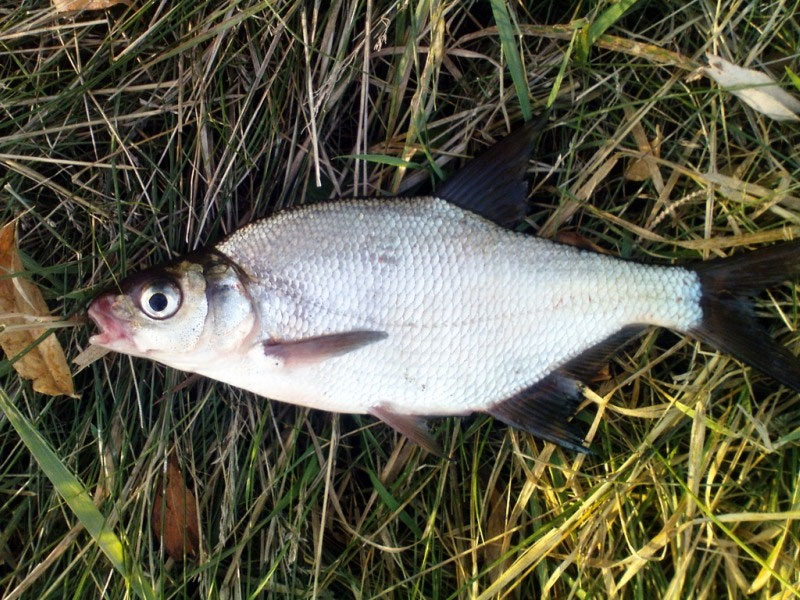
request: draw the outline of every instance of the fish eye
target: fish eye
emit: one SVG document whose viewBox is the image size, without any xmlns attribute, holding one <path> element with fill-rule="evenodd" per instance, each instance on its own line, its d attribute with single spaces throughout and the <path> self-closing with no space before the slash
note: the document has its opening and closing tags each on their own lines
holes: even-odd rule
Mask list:
<svg viewBox="0 0 800 600">
<path fill-rule="evenodd" d="M 140 297 L 140 305 L 143 312 L 148 316 L 154 319 L 165 319 L 174 315 L 180 307 L 182 300 L 182 296 L 179 287 L 171 281 L 165 280 L 159 280 L 148 285 L 143 288 Z"/>
</svg>

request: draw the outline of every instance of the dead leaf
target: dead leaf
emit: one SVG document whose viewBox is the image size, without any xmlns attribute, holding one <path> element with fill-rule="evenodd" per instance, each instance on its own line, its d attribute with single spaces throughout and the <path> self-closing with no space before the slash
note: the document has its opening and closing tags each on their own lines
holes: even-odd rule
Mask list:
<svg viewBox="0 0 800 600">
<path fill-rule="evenodd" d="M 715 55 L 707 54 L 708 66 L 703 69 L 706 75 L 713 79 L 722 87 L 739 98 L 752 108 L 776 120 L 800 120 L 800 101 L 780 87 L 772 77 L 762 72 L 741 67 Z"/>
<path fill-rule="evenodd" d="M 197 509 L 195 497 L 185 484 L 178 461 L 177 452 L 173 450 L 168 459 L 166 478 L 166 495 L 163 491 L 164 481 L 160 475 L 154 500 L 151 523 L 154 533 L 162 539 L 167 555 L 178 561 L 182 561 L 185 556 L 197 556 L 200 538 Z"/>
<path fill-rule="evenodd" d="M 632 133 L 636 141 L 641 156 L 630 159 L 627 164 L 624 176 L 627 180 L 641 182 L 652 178 L 660 180 L 660 175 L 658 172 L 658 164 L 656 159 L 660 158 L 660 133 L 652 142 L 647 139 L 645 131 L 641 124 L 637 122 L 632 129 Z M 663 185 L 663 181 L 659 181 Z"/>
<path fill-rule="evenodd" d="M 648 180 L 650 177 L 650 169 L 644 158 L 636 158 L 629 161 L 624 174 L 625 179 L 631 181 L 640 182 Z"/>
<path fill-rule="evenodd" d="M 590 379 L 589 383 L 598 383 L 607 381 L 611 379 L 610 362 L 605 362 L 602 367 L 593 374 Z"/>
<path fill-rule="evenodd" d="M 510 543 L 511 535 L 509 530 L 514 528 L 508 527 L 508 508 L 505 496 L 499 493 L 496 489 L 491 489 L 490 511 L 486 526 L 486 537 L 487 541 L 483 549 L 485 565 L 496 563 L 490 573 L 491 580 L 495 582 L 507 568 L 508 559 L 498 562 L 507 551 Z"/>
<path fill-rule="evenodd" d="M 121 4 L 130 5 L 129 0 L 52 0 L 54 8 L 57 12 L 72 12 L 88 10 L 100 10 L 108 8 L 117 4 Z"/>
<path fill-rule="evenodd" d="M 581 234 L 571 231 L 559 231 L 553 238 L 553 240 L 559 243 L 570 245 L 584 250 L 588 250 L 596 253 L 605 254 L 611 254 L 609 251 L 599 246 L 595 243 Z"/>
<path fill-rule="evenodd" d="M 47 330 L 34 325 L 19 327 L 38 317 L 49 316 L 48 308 L 39 289 L 31 281 L 20 275 L 23 269 L 16 245 L 15 224 L 9 223 L 0 229 L 0 327 L 16 325 L 14 330 L 0 333 L 0 346 L 10 359 L 23 352 Z M 13 366 L 20 376 L 33 381 L 33 389 L 38 392 L 51 395 L 74 395 L 73 381 L 62 348 L 55 335 L 49 335 L 22 357 L 14 362 Z"/>
</svg>

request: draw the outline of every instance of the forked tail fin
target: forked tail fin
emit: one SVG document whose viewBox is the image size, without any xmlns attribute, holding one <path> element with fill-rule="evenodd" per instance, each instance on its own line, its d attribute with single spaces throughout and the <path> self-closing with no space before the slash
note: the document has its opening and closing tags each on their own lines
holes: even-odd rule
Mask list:
<svg viewBox="0 0 800 600">
<path fill-rule="evenodd" d="M 701 305 L 703 315 L 701 324 L 690 333 L 718 349 L 730 354 L 756 368 L 795 391 L 800 392 L 800 358 L 795 356 L 786 348 L 776 343 L 758 323 L 754 313 L 751 298 L 755 293 L 782 282 L 800 278 L 800 240 L 726 258 L 713 260 L 692 265 L 700 279 L 702 292 Z"/>
</svg>

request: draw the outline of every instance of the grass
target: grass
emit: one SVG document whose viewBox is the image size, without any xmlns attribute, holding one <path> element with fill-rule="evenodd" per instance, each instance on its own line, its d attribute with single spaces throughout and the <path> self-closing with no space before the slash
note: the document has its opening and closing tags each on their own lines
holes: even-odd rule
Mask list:
<svg viewBox="0 0 800 600">
<path fill-rule="evenodd" d="M 302 200 L 429 189 L 433 172 L 453 172 L 461 155 L 473 155 L 519 123 L 527 101 L 535 115 L 552 96 L 556 113 L 532 165 L 530 229 L 549 238 L 577 234 L 618 255 L 669 263 L 724 255 L 800 234 L 800 134 L 795 124 L 768 121 L 694 72 L 706 51 L 772 72 L 791 86 L 784 67 L 798 71 L 798 3 L 627 2 L 477 3 L 452 0 L 340 0 L 332 2 L 179 1 L 140 3 L 66 17 L 34 2 L 0 3 L 0 221 L 19 218 L 20 251 L 56 315 L 80 314 L 93 294 L 134 270 L 212 242 L 245 223 Z M 17 409 L 0 418 L 0 597 L 127 597 L 134 592 L 48 478 L 51 466 L 75 476 L 124 549 L 123 573 L 141 572 L 159 597 L 479 598 L 728 597 L 790 598 L 800 596 L 800 408 L 798 396 L 712 349 L 670 332 L 653 331 L 620 354 L 587 393 L 599 412 L 587 411 L 597 456 L 575 456 L 481 416 L 436 421 L 437 436 L 456 458 L 452 464 L 421 453 L 372 419 L 301 410 L 202 379 L 183 385 L 186 375 L 140 360 L 110 355 L 76 375 L 77 398 L 39 396 L 0 361 L 0 387 Z M 178 563 L 166 556 L 149 523 L 156 488 L 173 447 L 198 500 L 203 539 L 199 559 Z M 771 333 L 798 354 L 798 289 L 787 284 L 761 295 L 758 309 Z M 21 416 L 53 451 L 54 465 L 31 453 L 13 426 Z M 90 327 L 56 330 L 70 357 L 86 346 Z M 636 160 L 645 161 L 638 181 L 625 176 Z"/>
</svg>

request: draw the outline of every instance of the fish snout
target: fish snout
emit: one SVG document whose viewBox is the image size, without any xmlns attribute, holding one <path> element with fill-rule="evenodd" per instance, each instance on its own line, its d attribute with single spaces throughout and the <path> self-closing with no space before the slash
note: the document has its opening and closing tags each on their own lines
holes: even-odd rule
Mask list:
<svg viewBox="0 0 800 600">
<path fill-rule="evenodd" d="M 88 315 L 101 332 L 90 337 L 89 342 L 95 345 L 111 348 L 115 342 L 129 339 L 129 329 L 124 321 L 114 314 L 118 311 L 118 296 L 111 292 L 103 292 L 92 301 L 88 309 Z"/>
</svg>

